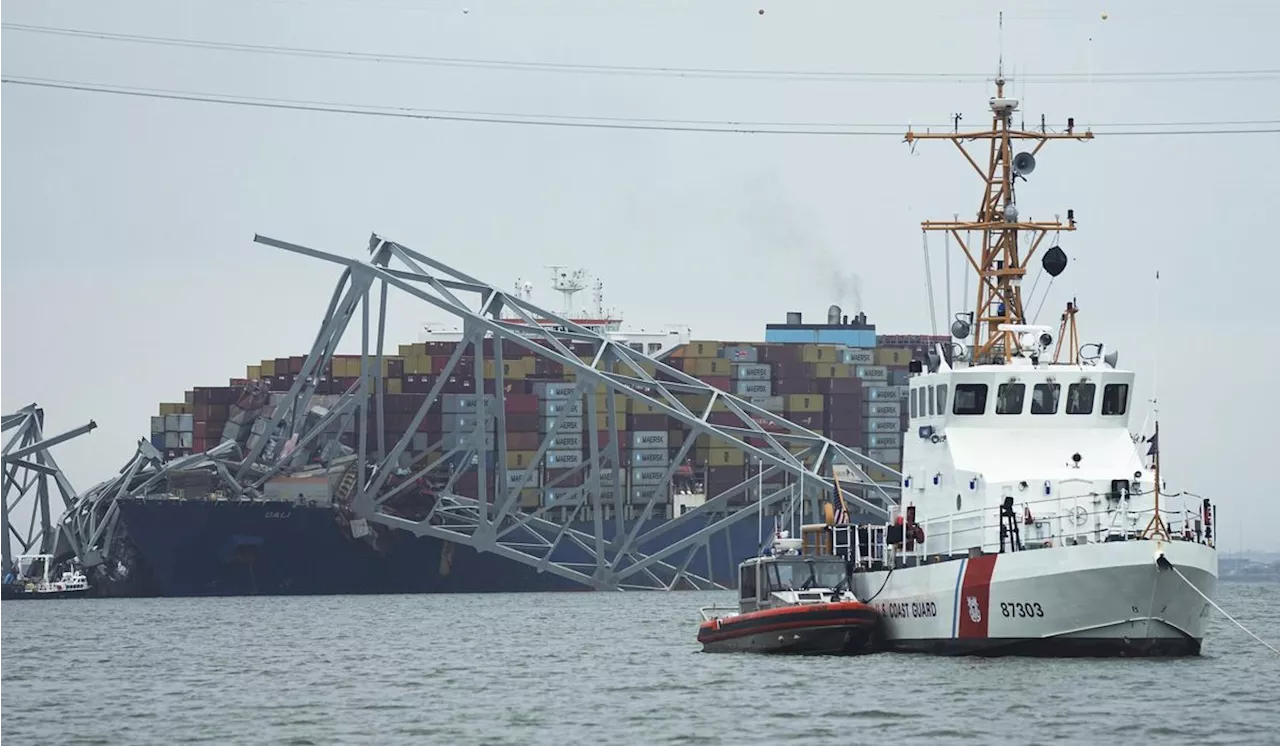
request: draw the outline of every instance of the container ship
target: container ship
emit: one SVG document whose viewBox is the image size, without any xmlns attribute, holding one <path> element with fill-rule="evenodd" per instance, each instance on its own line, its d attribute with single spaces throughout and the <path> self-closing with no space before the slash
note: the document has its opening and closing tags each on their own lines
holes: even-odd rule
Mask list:
<svg viewBox="0 0 1280 746">
<path fill-rule="evenodd" d="M 372 459 L 379 459 L 412 427 L 412 435 L 385 487 L 396 495 L 380 504 L 387 514 L 420 521 L 444 492 L 476 498 L 485 490 L 492 505 L 495 485 L 524 480 L 514 515 L 552 521 L 608 542 L 630 540 L 638 558 L 685 540 L 706 543 L 660 580 L 668 587 L 735 587 L 737 563 L 755 553 L 793 505 L 774 504 L 764 517 L 715 526 L 763 496 L 795 482 L 794 474 L 770 474 L 750 452 L 683 427 L 651 403 L 596 391 L 593 423 L 582 398 L 572 400 L 577 371 L 536 355 L 509 339 L 484 338 L 479 372 L 472 349 L 454 359 L 463 331 L 425 325 L 418 341 L 399 345 L 395 355 L 385 355 L 371 385 L 382 388 L 382 412 L 372 403 L 363 433 Z M 95 585 L 103 595 L 223 595 L 547 591 L 588 589 L 582 582 L 493 552 L 364 520 L 351 507 L 354 461 L 363 432 L 357 417 L 338 424 L 324 447 L 298 450 L 288 473 L 265 479 L 255 500 L 232 496 L 219 487 L 218 469 L 182 469 L 114 501 L 119 516 Z M 658 361 L 882 464 L 864 471 L 873 481 L 896 484 L 905 428 L 908 363 L 947 338 L 922 335 L 879 335 L 862 312 L 850 318 L 832 305 L 822 323 L 806 323 L 799 312 L 788 312 L 785 323 L 767 324 L 763 342 L 690 340 L 688 329 L 628 330 L 609 313 L 577 314 L 574 323 L 656 361 L 643 364 L 651 376 Z M 291 442 L 269 432 L 271 413 L 304 370 L 305 354 L 255 361 L 227 385 L 192 388 L 181 401 L 161 403 L 151 422 L 150 442 L 160 460 L 173 463 L 232 444 L 243 450 L 289 448 Z M 319 372 L 308 418 L 318 418 L 361 382 L 362 355 L 333 355 Z M 573 500 L 592 476 L 581 466 L 611 436 L 607 410 L 615 411 L 619 467 L 599 471 L 599 500 Z M 590 566 L 591 555 L 583 541 L 560 540 L 548 553 L 559 567 Z M 738 422 L 722 399 L 712 406 L 706 422 L 729 427 Z M 712 403 L 705 394 L 683 394 L 679 398 L 696 413 Z M 750 486 L 712 508 L 707 499 L 745 482 Z M 594 343 L 574 341 L 571 352 L 590 364 Z M 578 280 L 562 272 L 554 279 L 567 300 Z M 415 415 L 435 388 L 439 395 L 414 428 Z M 475 466 L 447 482 L 461 456 Z M 504 424 L 505 449 L 496 449 L 498 408 Z M 754 416 L 763 431 L 781 430 L 767 416 Z M 674 578 L 699 577 L 703 584 L 678 582 Z M 481 405 L 487 422 L 476 422 Z"/>
</svg>

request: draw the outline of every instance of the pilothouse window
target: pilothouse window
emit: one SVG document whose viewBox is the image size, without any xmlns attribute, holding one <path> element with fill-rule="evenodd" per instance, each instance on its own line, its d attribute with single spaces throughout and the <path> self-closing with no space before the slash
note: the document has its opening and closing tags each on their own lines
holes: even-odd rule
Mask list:
<svg viewBox="0 0 1280 746">
<path fill-rule="evenodd" d="M 1043 383 L 1034 385 L 1031 406 L 1032 415 L 1056 414 L 1060 395 L 1060 385 L 1056 383 Z"/>
<path fill-rule="evenodd" d="M 953 413 L 957 415 L 983 415 L 985 410 L 988 388 L 986 384 L 957 384 L 954 396 Z"/>
<path fill-rule="evenodd" d="M 1081 414 L 1085 415 L 1092 414 L 1094 407 L 1095 384 L 1087 382 L 1071 384 L 1068 389 L 1068 398 L 1066 412 L 1074 415 Z"/>
<path fill-rule="evenodd" d="M 1128 384 L 1114 383 L 1105 385 L 1102 406 L 1102 415 L 1124 415 L 1127 409 L 1128 389 Z"/>
<path fill-rule="evenodd" d="M 910 415 L 911 418 L 915 418 L 919 416 L 918 401 L 918 395 L 919 389 L 913 389 L 910 393 L 909 399 Z"/>
<path fill-rule="evenodd" d="M 937 410 L 939 414 L 944 414 L 946 411 L 947 395 L 947 386 L 944 384 L 936 387 Z"/>
<path fill-rule="evenodd" d="M 935 403 L 933 395 L 934 387 L 930 386 L 928 389 L 927 399 L 928 407 L 928 413 L 931 417 L 935 415 Z"/>
<path fill-rule="evenodd" d="M 1025 385 L 1021 383 L 1006 383 L 999 385 L 996 408 L 996 414 L 1022 414 L 1025 395 Z"/>
<path fill-rule="evenodd" d="M 740 597 L 743 599 L 750 599 L 755 597 L 756 591 L 756 576 L 757 568 L 752 565 L 741 568 L 740 587 Z"/>
</svg>

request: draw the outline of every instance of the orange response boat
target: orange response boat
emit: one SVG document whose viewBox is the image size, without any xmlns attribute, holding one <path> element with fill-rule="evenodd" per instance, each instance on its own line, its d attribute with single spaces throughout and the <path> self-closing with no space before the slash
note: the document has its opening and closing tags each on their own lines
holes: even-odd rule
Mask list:
<svg viewBox="0 0 1280 746">
<path fill-rule="evenodd" d="M 850 569 L 841 558 L 830 556 L 806 556 L 801 553 L 801 542 L 780 531 L 763 555 L 746 560 L 739 567 L 739 608 L 735 611 L 712 606 L 700 609 L 703 618 L 697 637 L 705 652 L 748 652 L 801 655 L 853 655 L 876 651 L 881 637 L 881 617 L 877 610 L 857 599 L 849 589 Z"/>
</svg>

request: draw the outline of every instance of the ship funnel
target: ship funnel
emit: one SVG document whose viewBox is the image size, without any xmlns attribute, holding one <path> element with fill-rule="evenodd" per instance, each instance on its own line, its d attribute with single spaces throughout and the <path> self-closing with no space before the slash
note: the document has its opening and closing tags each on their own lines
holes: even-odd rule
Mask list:
<svg viewBox="0 0 1280 746">
<path fill-rule="evenodd" d="M 841 318 L 841 308 L 837 305 L 831 305 L 828 310 L 827 325 L 839 325 Z"/>
</svg>

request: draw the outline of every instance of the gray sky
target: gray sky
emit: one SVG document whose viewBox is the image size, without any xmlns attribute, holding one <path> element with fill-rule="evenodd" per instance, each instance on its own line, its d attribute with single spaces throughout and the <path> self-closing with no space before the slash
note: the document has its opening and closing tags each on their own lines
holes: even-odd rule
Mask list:
<svg viewBox="0 0 1280 746">
<path fill-rule="evenodd" d="M 972 214 L 982 185 L 949 143 L 922 143 L 913 157 L 899 138 L 628 131 L 406 120 L 296 112 L 3 85 L 3 409 L 37 401 L 56 431 L 96 418 L 100 429 L 55 451 L 77 487 L 109 477 L 125 462 L 160 401 L 175 401 L 195 385 L 221 385 L 261 358 L 305 353 L 338 275 L 334 267 L 251 243 L 254 232 L 356 256 L 375 230 L 507 288 L 519 275 L 537 282 L 535 302 L 559 307 L 546 288 L 546 263 L 586 266 L 605 280 L 606 300 L 635 324 L 688 323 L 697 338 L 761 340 L 764 326 L 794 309 L 819 318 L 831 301 L 859 310 L 833 277 L 857 277 L 863 309 L 883 333 L 929 333 L 919 220 Z M 1140 399 L 1150 398 L 1157 348 L 1164 466 L 1171 487 L 1211 495 L 1220 502 L 1224 549 L 1280 547 L 1267 527 L 1280 521 L 1271 483 L 1246 475 L 1274 455 L 1258 424 L 1280 419 L 1272 392 L 1277 357 L 1268 309 L 1278 262 L 1268 232 L 1280 186 L 1279 134 L 1115 138 L 1047 145 L 1018 202 L 1023 215 L 1049 217 L 1073 207 L 1081 230 L 1060 240 L 1073 262 L 1053 286 L 1039 320 L 1055 324 L 1063 302 L 1078 295 L 1082 336 L 1120 350 L 1120 364 L 1138 369 Z M 756 3 L 275 0 L 215 2 L 5 2 L 4 22 L 224 42 L 465 58 L 657 67 L 931 73 L 994 73 L 997 3 L 926 0 L 894 7 L 850 2 Z M 4 30 L 3 74 L 209 93 L 404 107 L 545 115 L 729 121 L 877 123 L 896 133 L 907 123 L 945 123 L 954 111 L 982 127 L 991 87 L 981 82 L 898 83 L 594 74 L 381 63 L 152 45 Z M 1006 69 L 1017 74 L 1096 73 L 1278 69 L 1279 9 L 1267 2 L 1147 3 L 1008 3 L 1003 40 Z M 1027 121 L 1090 124 L 1280 120 L 1280 76 L 1248 81 L 1017 83 Z M 403 299 L 392 306 L 388 339 L 413 342 L 419 323 L 440 316 Z M 1153 275 L 1161 273 L 1161 314 L 1155 327 Z M 942 283 L 942 243 L 936 240 L 935 282 Z"/>
</svg>

